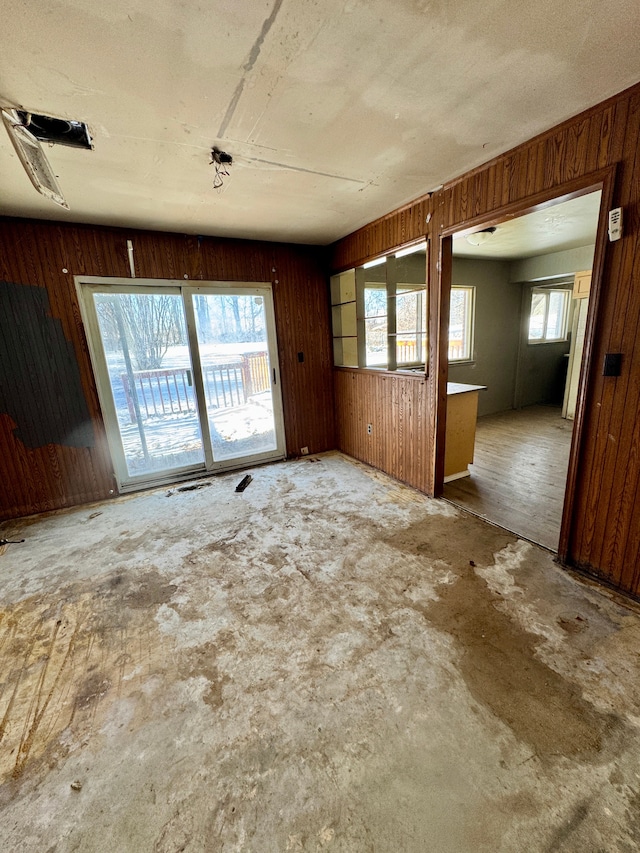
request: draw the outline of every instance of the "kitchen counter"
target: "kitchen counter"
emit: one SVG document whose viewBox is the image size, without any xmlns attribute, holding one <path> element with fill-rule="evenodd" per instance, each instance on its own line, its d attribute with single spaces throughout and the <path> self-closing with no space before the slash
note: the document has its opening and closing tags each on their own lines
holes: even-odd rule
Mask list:
<svg viewBox="0 0 640 853">
<path fill-rule="evenodd" d="M 472 385 L 449 382 L 447 386 L 447 410 L 444 483 L 471 475 L 467 466 L 473 462 L 478 402 L 478 393 L 488 387 L 481 385 Z"/>
</svg>

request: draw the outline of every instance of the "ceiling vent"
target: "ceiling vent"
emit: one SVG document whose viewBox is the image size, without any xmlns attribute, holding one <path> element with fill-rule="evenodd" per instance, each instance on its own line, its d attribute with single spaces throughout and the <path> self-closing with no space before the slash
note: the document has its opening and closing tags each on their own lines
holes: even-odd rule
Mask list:
<svg viewBox="0 0 640 853">
<path fill-rule="evenodd" d="M 27 128 L 34 137 L 40 141 L 52 144 L 59 144 L 77 148 L 92 149 L 92 140 L 87 126 L 84 122 L 56 118 L 20 110 L 14 111 L 23 126 Z"/>
</svg>

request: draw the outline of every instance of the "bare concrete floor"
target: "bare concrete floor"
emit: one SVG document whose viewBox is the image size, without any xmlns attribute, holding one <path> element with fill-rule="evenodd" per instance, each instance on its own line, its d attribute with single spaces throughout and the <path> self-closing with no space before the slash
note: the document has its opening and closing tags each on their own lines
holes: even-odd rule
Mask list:
<svg viewBox="0 0 640 853">
<path fill-rule="evenodd" d="M 348 851 L 461 853 L 487 851 L 638 851 L 640 844 L 640 616 L 560 570 L 547 553 L 440 501 L 433 501 L 337 454 L 259 468 L 244 495 L 233 492 L 241 474 L 215 478 L 207 488 L 167 496 L 164 490 L 24 522 L 5 524 L 1 536 L 27 538 L 0 556 L 1 621 L 0 626 L 0 849 L 14 853 L 232 851 Z"/>
</svg>

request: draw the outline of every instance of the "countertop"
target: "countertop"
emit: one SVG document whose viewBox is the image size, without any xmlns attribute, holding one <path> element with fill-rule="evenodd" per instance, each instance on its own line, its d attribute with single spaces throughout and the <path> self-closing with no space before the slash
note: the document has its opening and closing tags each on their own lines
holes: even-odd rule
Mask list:
<svg viewBox="0 0 640 853">
<path fill-rule="evenodd" d="M 487 386 L 481 385 L 472 385 L 460 383 L 448 382 L 447 385 L 447 395 L 450 396 L 467 393 L 474 391 L 486 390 Z"/>
</svg>

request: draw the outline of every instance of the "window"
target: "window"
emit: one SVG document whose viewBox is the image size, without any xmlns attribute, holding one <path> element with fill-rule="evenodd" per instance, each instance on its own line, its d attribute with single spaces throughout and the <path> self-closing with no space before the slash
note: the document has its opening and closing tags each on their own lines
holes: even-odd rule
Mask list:
<svg viewBox="0 0 640 853">
<path fill-rule="evenodd" d="M 387 290 L 385 284 L 365 282 L 364 289 L 364 327 L 366 362 L 367 367 L 372 367 L 387 366 L 388 353 L 387 342 L 388 327 L 387 316 Z"/>
<path fill-rule="evenodd" d="M 392 255 L 374 260 L 356 269 L 350 269 L 331 278 L 331 286 L 334 356 L 335 366 L 389 369 L 422 367 L 426 361 L 426 326 L 427 322 L 426 271 L 426 244 L 423 242 L 401 250 Z"/>
<path fill-rule="evenodd" d="M 449 344 L 448 357 L 450 361 L 468 361 L 472 359 L 475 292 L 475 287 L 452 286 L 451 290 L 450 305 Z"/>
<path fill-rule="evenodd" d="M 415 285 L 402 283 L 397 285 L 396 292 L 396 360 L 398 366 L 415 365 L 425 363 L 426 341 L 426 289 L 423 287 L 419 289 Z"/>
<path fill-rule="evenodd" d="M 569 290 L 533 289 L 531 296 L 531 305 L 529 321 L 528 341 L 534 343 L 561 341 L 566 340 L 567 335 L 569 307 L 571 294 Z"/>
</svg>

